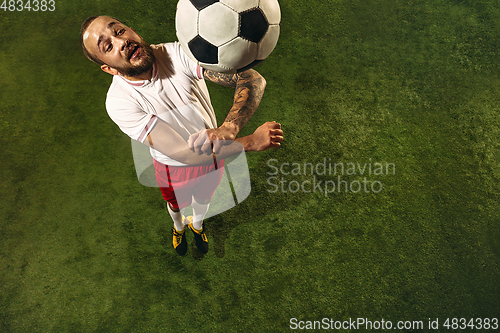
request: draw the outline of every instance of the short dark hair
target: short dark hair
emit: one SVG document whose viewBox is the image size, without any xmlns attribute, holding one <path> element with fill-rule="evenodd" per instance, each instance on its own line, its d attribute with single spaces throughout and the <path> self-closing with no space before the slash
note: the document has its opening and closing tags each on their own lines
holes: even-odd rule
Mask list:
<svg viewBox="0 0 500 333">
<path fill-rule="evenodd" d="M 99 59 L 90 53 L 84 44 L 84 40 L 83 37 L 85 32 L 90 25 L 95 19 L 99 17 L 100 16 L 91 16 L 86 19 L 83 23 L 81 27 L 80 34 L 80 42 L 84 55 L 90 60 L 99 65 L 104 65 L 104 63 Z"/>
</svg>

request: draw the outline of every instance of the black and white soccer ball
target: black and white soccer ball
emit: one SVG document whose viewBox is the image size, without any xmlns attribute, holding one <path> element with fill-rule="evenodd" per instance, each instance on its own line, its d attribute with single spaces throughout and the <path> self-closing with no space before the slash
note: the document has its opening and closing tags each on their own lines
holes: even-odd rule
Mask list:
<svg viewBox="0 0 500 333">
<path fill-rule="evenodd" d="M 253 67 L 267 58 L 276 46 L 280 32 L 281 11 L 277 0 L 180 0 L 177 5 L 176 20 L 176 28 L 177 36 L 182 47 L 187 54 L 202 67 L 219 72 L 226 73 L 240 72 Z"/>
</svg>

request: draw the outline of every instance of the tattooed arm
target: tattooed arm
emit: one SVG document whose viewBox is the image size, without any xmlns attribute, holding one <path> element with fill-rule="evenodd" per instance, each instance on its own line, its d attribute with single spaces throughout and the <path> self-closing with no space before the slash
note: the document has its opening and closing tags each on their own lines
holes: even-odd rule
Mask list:
<svg viewBox="0 0 500 333">
<path fill-rule="evenodd" d="M 207 130 L 208 138 L 211 141 L 216 140 L 213 145 L 213 149 L 216 153 L 220 148 L 217 142 L 219 140 L 235 140 L 237 134 L 253 114 L 259 105 L 263 95 L 266 84 L 265 79 L 256 71 L 252 69 L 236 74 L 226 74 L 204 69 L 204 75 L 205 79 L 224 86 L 235 88 L 235 92 L 233 105 L 221 126 L 215 129 Z M 211 150 L 209 146 L 202 143 L 206 140 L 201 135 L 193 134 L 188 141 L 189 147 L 197 153 L 207 153 Z"/>
<path fill-rule="evenodd" d="M 223 74 L 209 70 L 204 70 L 204 78 L 210 81 L 225 86 L 235 88 L 235 92 L 233 105 L 228 114 L 224 122 L 232 125 L 236 125 L 236 133 L 246 124 L 248 120 L 253 114 L 259 105 L 263 95 L 266 84 L 265 79 L 256 71 L 251 69 L 244 72 L 236 74 Z"/>
</svg>

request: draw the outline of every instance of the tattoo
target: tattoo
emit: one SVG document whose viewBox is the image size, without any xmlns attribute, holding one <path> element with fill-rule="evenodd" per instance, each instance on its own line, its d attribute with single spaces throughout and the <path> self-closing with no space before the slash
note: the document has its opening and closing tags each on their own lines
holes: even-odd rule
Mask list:
<svg viewBox="0 0 500 333">
<path fill-rule="evenodd" d="M 236 87 L 236 84 L 238 80 L 238 78 L 237 74 L 226 74 L 217 72 L 210 70 L 205 69 L 204 72 L 204 78 L 214 83 L 229 87 Z"/>
<path fill-rule="evenodd" d="M 204 75 L 206 79 L 212 82 L 226 86 L 236 88 L 234 98 L 233 105 L 224 122 L 229 122 L 235 124 L 240 129 L 244 126 L 255 111 L 260 103 L 263 95 L 266 83 L 264 78 L 259 73 L 254 70 L 249 70 L 236 74 L 225 74 L 216 72 L 209 70 L 205 70 Z"/>
</svg>

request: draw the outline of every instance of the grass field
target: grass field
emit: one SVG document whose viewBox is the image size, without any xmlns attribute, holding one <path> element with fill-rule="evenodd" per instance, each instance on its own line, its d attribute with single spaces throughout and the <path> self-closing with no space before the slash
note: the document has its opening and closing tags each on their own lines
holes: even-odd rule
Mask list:
<svg viewBox="0 0 500 333">
<path fill-rule="evenodd" d="M 79 47 L 79 25 L 88 15 L 107 14 L 122 19 L 152 44 L 175 40 L 174 22 L 176 1 L 74 1 L 56 1 L 55 12 L 0 12 L 0 332 L 292 332 L 290 318 L 305 321 L 365 319 L 373 321 L 422 321 L 424 328 L 405 331 L 430 331 L 428 322 L 439 318 L 439 332 L 452 331 L 443 326 L 446 318 L 500 318 L 500 3 L 487 0 L 371 0 L 281 1 L 282 31 L 277 48 L 257 70 L 268 80 L 264 101 L 241 134 L 248 134 L 265 121 L 276 120 L 282 124 L 286 140 L 278 150 L 247 154 L 252 184 L 250 197 L 233 209 L 206 221 L 211 250 L 203 257 L 190 241 L 188 256 L 179 258 L 171 246 L 171 222 L 158 189 L 145 187 L 137 181 L 129 140 L 107 116 L 103 102 L 112 77 L 84 58 Z M 394 165 L 394 173 L 341 175 L 350 184 L 367 180 L 383 186 L 381 191 L 338 192 L 296 191 L 295 185 L 337 180 L 337 176 L 318 174 L 275 175 L 287 182 L 284 193 L 272 185 L 271 166 L 296 163 L 317 165 L 326 161 L 333 164 Z M 209 89 L 220 122 L 232 104 L 232 90 L 210 84 Z"/>
</svg>

